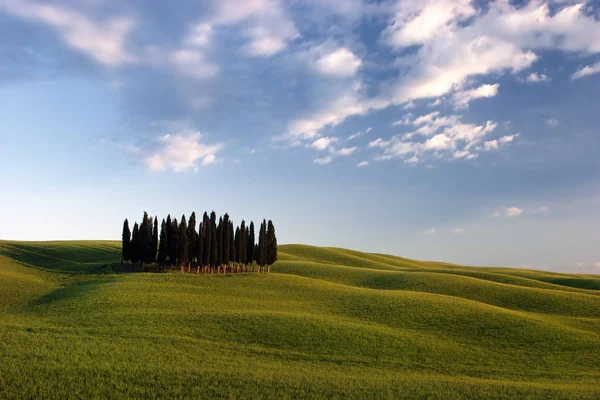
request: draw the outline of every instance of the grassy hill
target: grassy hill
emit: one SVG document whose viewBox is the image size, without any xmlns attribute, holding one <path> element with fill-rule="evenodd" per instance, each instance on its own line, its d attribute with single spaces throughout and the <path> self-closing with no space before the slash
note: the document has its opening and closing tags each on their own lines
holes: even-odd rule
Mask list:
<svg viewBox="0 0 600 400">
<path fill-rule="evenodd" d="M 500 268 L 476 268 L 339 249 L 296 245 L 279 246 L 279 260 L 270 274 L 203 275 L 174 273 L 120 273 L 120 243 L 108 241 L 42 242 L 0 242 L 0 398 L 131 397 L 260 398 L 416 398 L 443 399 L 466 398 L 600 398 L 600 276 L 586 276 Z"/>
</svg>

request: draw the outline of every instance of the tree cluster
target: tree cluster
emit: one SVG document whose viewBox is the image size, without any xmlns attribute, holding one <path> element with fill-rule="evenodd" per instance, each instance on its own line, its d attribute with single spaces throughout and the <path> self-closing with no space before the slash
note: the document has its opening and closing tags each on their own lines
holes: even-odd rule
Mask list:
<svg viewBox="0 0 600 400">
<path fill-rule="evenodd" d="M 188 219 L 183 215 L 180 221 L 168 215 L 167 220 L 163 219 L 159 229 L 157 216 L 151 219 L 145 211 L 141 224 L 135 223 L 131 232 L 129 225 L 129 221 L 125 218 L 122 235 L 122 261 L 140 265 L 156 264 L 160 270 L 169 267 L 181 268 L 182 271 L 195 269 L 198 273 L 258 271 L 268 268 L 277 260 L 277 241 L 272 220 L 262 222 L 256 239 L 254 223 L 250 222 L 248 227 L 243 219 L 239 226 L 235 226 L 227 213 L 217 219 L 214 211 L 209 214 L 205 212 L 201 221 L 197 224 L 195 211 Z"/>
</svg>

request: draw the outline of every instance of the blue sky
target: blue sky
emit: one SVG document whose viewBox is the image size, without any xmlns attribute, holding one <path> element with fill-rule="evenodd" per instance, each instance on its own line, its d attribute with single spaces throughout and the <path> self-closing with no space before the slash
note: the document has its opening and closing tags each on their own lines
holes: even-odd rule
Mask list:
<svg viewBox="0 0 600 400">
<path fill-rule="evenodd" d="M 475 265 L 496 265 L 600 274 L 600 140 L 597 96 L 600 92 L 600 5 L 596 2 L 549 1 L 387 0 L 264 0 L 166 1 L 66 0 L 56 1 L 0 0 L 0 140 L 2 180 L 0 239 L 118 239 L 123 218 L 139 218 L 144 210 L 160 217 L 206 211 L 229 212 L 234 220 L 273 218 L 280 242 L 334 246 Z"/>
</svg>

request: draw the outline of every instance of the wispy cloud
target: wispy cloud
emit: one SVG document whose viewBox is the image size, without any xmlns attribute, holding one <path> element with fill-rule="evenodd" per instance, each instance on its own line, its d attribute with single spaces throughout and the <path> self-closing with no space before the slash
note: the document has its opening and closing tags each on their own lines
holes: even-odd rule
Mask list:
<svg viewBox="0 0 600 400">
<path fill-rule="evenodd" d="M 313 162 L 313 163 L 323 165 L 331 163 L 331 161 L 334 159 L 330 156 L 326 156 L 324 157 L 315 159 Z"/>
<path fill-rule="evenodd" d="M 539 74 L 535 72 L 531 72 L 525 79 L 525 81 L 529 83 L 534 83 L 547 82 L 551 80 L 547 75 L 543 74 Z"/>
<path fill-rule="evenodd" d="M 571 79 L 573 80 L 577 79 L 594 74 L 596 74 L 600 72 L 600 62 L 598 62 L 598 63 L 586 66 L 580 70 L 576 71 L 572 76 Z"/>
<path fill-rule="evenodd" d="M 66 45 L 84 54 L 98 63 L 111 67 L 115 67 L 136 62 L 137 58 L 132 52 L 127 49 L 126 43 L 128 36 L 136 25 L 136 20 L 130 17 L 116 16 L 100 19 L 95 19 L 75 9 L 58 5 L 25 0 L 5 0 L 0 2 L 0 11 L 22 18 L 43 23 L 51 27 L 58 32 Z"/>
<path fill-rule="evenodd" d="M 162 147 L 159 150 L 146 157 L 145 161 L 150 171 L 156 171 L 171 170 L 175 172 L 180 172 L 192 169 L 195 171 L 198 169 L 198 160 L 201 160 L 201 165 L 205 166 L 213 163 L 217 160 L 215 154 L 223 148 L 222 144 L 207 145 L 201 142 L 202 135 L 198 132 L 193 133 L 168 134 L 158 139 Z"/>
</svg>

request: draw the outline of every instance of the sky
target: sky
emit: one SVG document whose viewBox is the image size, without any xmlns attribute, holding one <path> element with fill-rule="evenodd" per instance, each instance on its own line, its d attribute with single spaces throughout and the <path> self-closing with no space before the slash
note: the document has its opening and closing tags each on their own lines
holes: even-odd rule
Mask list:
<svg viewBox="0 0 600 400">
<path fill-rule="evenodd" d="M 234 221 L 273 219 L 279 242 L 339 247 L 464 264 L 600 274 L 600 144 L 598 96 L 600 92 L 600 3 L 591 1 L 345 0 L 229 0 L 168 2 L 161 0 L 0 0 L 0 169 L 2 177 L 0 239 L 27 240 L 82 239 L 120 239 L 123 219 L 140 220 L 144 210 L 161 218 L 214 210 L 219 214 L 229 213 Z"/>
</svg>

